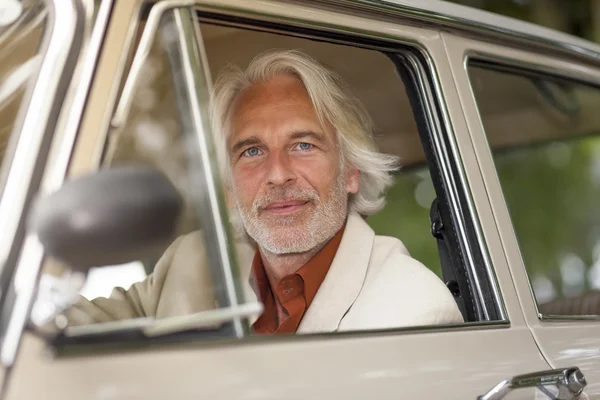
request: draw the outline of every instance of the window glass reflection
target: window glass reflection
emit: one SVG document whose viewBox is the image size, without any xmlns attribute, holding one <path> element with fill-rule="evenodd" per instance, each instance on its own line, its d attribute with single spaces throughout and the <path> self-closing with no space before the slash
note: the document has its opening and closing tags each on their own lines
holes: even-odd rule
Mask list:
<svg viewBox="0 0 600 400">
<path fill-rule="evenodd" d="M 492 148 L 495 164 L 523 257 L 540 310 L 543 314 L 570 315 L 600 314 L 600 211 L 598 204 L 600 193 L 600 90 L 577 83 L 474 67 L 469 67 L 473 88 L 488 140 Z"/>
</svg>

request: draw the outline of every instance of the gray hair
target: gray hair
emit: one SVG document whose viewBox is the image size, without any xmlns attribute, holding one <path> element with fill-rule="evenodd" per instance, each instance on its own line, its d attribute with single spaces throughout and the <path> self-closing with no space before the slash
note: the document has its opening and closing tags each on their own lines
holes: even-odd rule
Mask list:
<svg viewBox="0 0 600 400">
<path fill-rule="evenodd" d="M 382 209 L 385 204 L 383 193 L 393 182 L 391 172 L 397 169 L 397 157 L 379 152 L 373 136 L 373 123 L 367 111 L 338 75 L 327 69 L 306 54 L 295 50 L 269 51 L 261 54 L 252 60 L 245 71 L 233 66 L 224 70 L 216 81 L 211 107 L 211 121 L 216 144 L 218 163 L 226 183 L 230 183 L 231 171 L 228 148 L 231 115 L 235 100 L 242 91 L 256 83 L 265 82 L 281 74 L 289 74 L 299 79 L 307 91 L 321 124 L 325 127 L 325 120 L 333 125 L 337 133 L 343 165 L 357 168 L 360 172 L 360 180 L 359 191 L 349 198 L 350 209 L 362 215 L 371 215 Z"/>
</svg>

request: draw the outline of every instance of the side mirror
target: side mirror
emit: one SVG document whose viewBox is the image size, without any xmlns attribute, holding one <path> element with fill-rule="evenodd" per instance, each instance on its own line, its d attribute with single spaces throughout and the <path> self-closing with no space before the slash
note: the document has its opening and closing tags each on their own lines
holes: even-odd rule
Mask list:
<svg viewBox="0 0 600 400">
<path fill-rule="evenodd" d="M 177 190 L 167 178 L 152 168 L 140 166 L 127 166 L 108 169 L 66 182 L 59 190 L 45 197 L 38 199 L 34 204 L 29 222 L 31 228 L 37 235 L 47 254 L 67 264 L 74 270 L 86 272 L 90 267 L 120 264 L 144 258 L 154 247 L 168 244 L 173 238 L 183 206 L 183 200 Z"/>
</svg>

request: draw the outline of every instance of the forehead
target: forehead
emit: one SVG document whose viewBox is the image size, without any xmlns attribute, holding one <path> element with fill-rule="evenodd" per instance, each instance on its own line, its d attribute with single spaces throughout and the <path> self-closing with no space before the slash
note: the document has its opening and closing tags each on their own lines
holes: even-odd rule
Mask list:
<svg viewBox="0 0 600 400">
<path fill-rule="evenodd" d="M 292 75 L 284 74 L 275 77 L 265 82 L 255 83 L 241 92 L 236 99 L 234 103 L 234 116 L 239 117 L 259 110 L 266 107 L 271 107 L 279 105 L 286 106 L 284 105 L 294 104 L 309 108 L 313 108 L 309 95 L 301 81 Z"/>
<path fill-rule="evenodd" d="M 257 83 L 249 87 L 239 94 L 233 105 L 233 128 L 232 137 L 246 134 L 251 135 L 268 132 L 274 130 L 286 130 L 290 124 L 290 129 L 300 128 L 323 131 L 316 112 L 307 91 L 301 81 L 292 75 L 279 75 L 266 82 Z M 306 125 L 302 127 L 292 127 L 298 123 Z"/>
</svg>

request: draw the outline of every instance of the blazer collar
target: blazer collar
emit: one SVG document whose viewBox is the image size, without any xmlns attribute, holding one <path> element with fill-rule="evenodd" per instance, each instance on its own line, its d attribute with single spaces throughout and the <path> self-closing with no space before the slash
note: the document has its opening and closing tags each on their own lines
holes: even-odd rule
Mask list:
<svg viewBox="0 0 600 400">
<path fill-rule="evenodd" d="M 296 333 L 335 332 L 341 320 L 357 298 L 364 283 L 375 236 L 374 232 L 358 213 L 350 213 L 340 245 L 327 274 L 310 306 L 306 311 Z"/>
<path fill-rule="evenodd" d="M 306 311 L 296 333 L 336 332 L 341 320 L 357 298 L 364 283 L 373 245 L 375 233 L 359 214 L 350 212 L 342 239 L 328 272 L 310 306 Z M 241 274 L 244 278 L 243 291 L 245 302 L 254 302 L 259 301 L 249 282 L 251 262 L 255 249 L 246 243 L 237 247 L 237 252 Z M 257 315 L 249 318 L 249 323 L 253 324 L 259 316 Z"/>
</svg>

